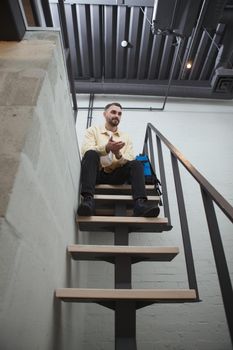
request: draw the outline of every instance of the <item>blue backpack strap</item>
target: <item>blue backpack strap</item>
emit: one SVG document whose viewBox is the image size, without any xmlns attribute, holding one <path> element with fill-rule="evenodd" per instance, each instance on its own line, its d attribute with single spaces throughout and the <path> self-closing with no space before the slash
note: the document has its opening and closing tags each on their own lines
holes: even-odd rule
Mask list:
<svg viewBox="0 0 233 350">
<path fill-rule="evenodd" d="M 146 185 L 147 184 L 153 184 L 155 185 L 155 189 L 158 195 L 160 196 L 162 195 L 161 188 L 160 190 L 161 183 L 160 181 L 157 177 L 153 169 L 148 156 L 145 154 L 138 154 L 135 159 L 139 161 L 143 164 L 145 180 Z M 160 205 L 162 205 L 161 199 L 160 201 Z"/>
</svg>

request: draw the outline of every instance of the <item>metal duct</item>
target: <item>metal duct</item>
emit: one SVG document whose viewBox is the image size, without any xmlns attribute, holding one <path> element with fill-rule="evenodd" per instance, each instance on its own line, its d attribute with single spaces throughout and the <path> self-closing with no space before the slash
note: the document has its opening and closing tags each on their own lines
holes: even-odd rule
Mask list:
<svg viewBox="0 0 233 350">
<path fill-rule="evenodd" d="M 153 18 L 153 27 L 156 34 L 165 34 L 175 33 L 179 35 L 187 37 L 191 35 L 194 26 L 200 9 L 201 0 L 158 0 L 154 9 Z"/>
<path fill-rule="evenodd" d="M 75 83 L 76 93 L 111 94 L 136 95 L 159 96 L 165 96 L 167 87 L 166 82 L 164 85 L 158 84 L 139 84 L 104 82 L 105 83 L 96 82 L 86 82 L 76 81 Z M 222 96 L 212 91 L 212 87 L 207 83 L 201 87 L 200 85 L 194 86 L 193 84 L 185 86 L 183 85 L 171 85 L 169 92 L 169 96 L 176 97 L 200 98 L 219 99 L 232 99 L 232 93 L 225 92 Z"/>
</svg>

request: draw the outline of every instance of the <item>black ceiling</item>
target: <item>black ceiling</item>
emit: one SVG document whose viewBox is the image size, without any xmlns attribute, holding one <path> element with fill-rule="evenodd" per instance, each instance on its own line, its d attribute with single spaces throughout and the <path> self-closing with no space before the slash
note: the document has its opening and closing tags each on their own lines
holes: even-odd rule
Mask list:
<svg viewBox="0 0 233 350">
<path fill-rule="evenodd" d="M 113 93 L 143 95 L 165 95 L 169 82 L 171 83 L 169 91 L 170 96 L 225 99 L 233 99 L 233 0 L 127 0 L 79 1 L 65 0 L 64 5 L 68 36 L 69 41 L 63 44 L 69 47 L 76 92 L 81 93 Z M 61 0 L 49 0 L 54 26 L 64 28 L 65 24 L 62 20 Z M 154 2 L 158 8 L 153 22 L 152 18 L 154 7 Z M 186 68 L 188 61 L 192 64 L 191 69 Z M 122 40 L 128 43 L 126 47 L 122 47 Z"/>
</svg>

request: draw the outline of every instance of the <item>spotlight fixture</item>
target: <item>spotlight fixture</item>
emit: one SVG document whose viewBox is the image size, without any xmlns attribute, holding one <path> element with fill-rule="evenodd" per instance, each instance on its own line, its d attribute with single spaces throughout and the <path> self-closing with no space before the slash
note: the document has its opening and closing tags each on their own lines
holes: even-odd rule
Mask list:
<svg viewBox="0 0 233 350">
<path fill-rule="evenodd" d="M 121 42 L 121 46 L 124 48 L 128 46 L 128 41 L 124 40 L 122 41 Z"/>
<path fill-rule="evenodd" d="M 191 69 L 192 65 L 192 62 L 187 62 L 186 67 L 187 69 Z"/>
</svg>

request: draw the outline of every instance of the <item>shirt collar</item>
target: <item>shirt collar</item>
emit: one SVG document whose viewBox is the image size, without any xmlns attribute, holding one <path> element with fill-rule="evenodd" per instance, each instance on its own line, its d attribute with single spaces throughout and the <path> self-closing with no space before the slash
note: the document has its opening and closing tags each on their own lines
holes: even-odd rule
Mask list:
<svg viewBox="0 0 233 350">
<path fill-rule="evenodd" d="M 110 136 L 110 131 L 105 128 L 105 127 L 104 125 L 101 129 L 101 133 L 104 134 L 106 134 Z M 111 134 L 116 135 L 120 136 L 121 132 L 118 128 L 116 131 Z"/>
</svg>

